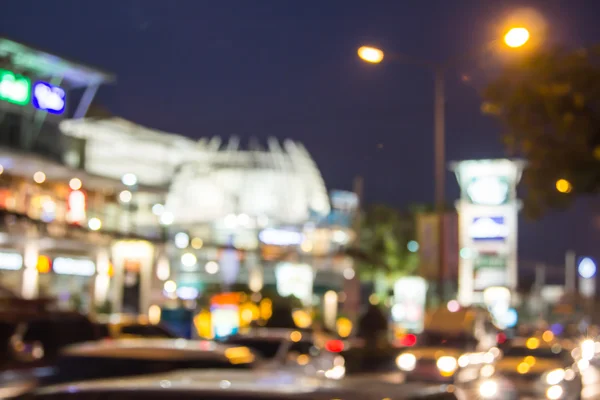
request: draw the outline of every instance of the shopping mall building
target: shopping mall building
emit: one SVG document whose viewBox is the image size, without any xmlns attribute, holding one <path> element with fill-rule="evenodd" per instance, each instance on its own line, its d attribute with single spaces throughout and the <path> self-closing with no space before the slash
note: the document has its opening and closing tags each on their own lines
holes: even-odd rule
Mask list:
<svg viewBox="0 0 600 400">
<path fill-rule="evenodd" d="M 162 304 L 169 299 L 192 301 L 212 284 L 225 290 L 245 284 L 251 292 L 270 285 L 283 295 L 293 294 L 310 305 L 326 290 L 342 291 L 346 280 L 355 279 L 351 260 L 341 252 L 353 239 L 351 223 L 359 202 L 353 193 L 338 191 L 328 194 L 316 165 L 302 145 L 294 141 L 240 144 L 235 137 L 223 143 L 219 138 L 192 140 L 185 137 L 149 129 L 122 119 L 84 117 L 99 86 L 114 81 L 114 76 L 7 39 L 0 39 L 0 286 L 26 298 L 56 297 L 60 306 L 88 311 L 145 312 L 154 304 Z"/>
</svg>

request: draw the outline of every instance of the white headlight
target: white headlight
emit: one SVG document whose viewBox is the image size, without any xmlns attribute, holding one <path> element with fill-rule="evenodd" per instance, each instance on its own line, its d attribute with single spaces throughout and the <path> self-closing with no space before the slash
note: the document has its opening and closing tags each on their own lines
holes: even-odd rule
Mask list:
<svg viewBox="0 0 600 400">
<path fill-rule="evenodd" d="M 546 395 L 546 397 L 551 400 L 556 400 L 561 398 L 563 394 L 563 390 L 561 386 L 555 385 L 556 386 L 552 386 L 547 390 Z"/>
<path fill-rule="evenodd" d="M 455 371 L 457 367 L 457 361 L 454 357 L 448 356 L 443 356 L 438 359 L 436 364 L 439 370 L 443 372 L 450 373 Z"/>
<path fill-rule="evenodd" d="M 490 380 L 486 380 L 481 383 L 479 387 L 479 394 L 480 394 L 482 398 L 492 398 L 497 395 L 498 389 L 498 385 L 496 381 Z"/>
<path fill-rule="evenodd" d="M 396 359 L 396 363 L 399 368 L 404 371 L 413 371 L 416 365 L 416 358 L 413 354 L 409 353 L 404 353 L 399 355 Z"/>
<path fill-rule="evenodd" d="M 549 385 L 556 385 L 563 381 L 565 377 L 565 371 L 562 369 L 556 369 L 554 370 L 549 372 L 546 377 L 546 383 Z"/>
<path fill-rule="evenodd" d="M 595 354 L 595 343 L 594 341 L 590 339 L 585 339 L 581 344 L 581 357 L 586 360 L 588 360 L 588 361 L 593 359 Z"/>
</svg>

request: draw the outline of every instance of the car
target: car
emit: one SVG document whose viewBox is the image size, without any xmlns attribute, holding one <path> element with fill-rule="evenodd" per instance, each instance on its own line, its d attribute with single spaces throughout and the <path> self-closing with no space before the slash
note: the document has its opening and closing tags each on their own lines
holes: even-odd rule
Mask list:
<svg viewBox="0 0 600 400">
<path fill-rule="evenodd" d="M 334 381 L 295 375 L 287 372 L 273 371 L 230 370 L 225 373 L 221 370 L 209 370 L 199 371 L 187 370 L 160 374 L 104 380 L 97 380 L 51 386 L 38 389 L 17 398 L 21 400 L 90 400 L 94 399 L 135 400 L 168 400 L 172 399 L 183 400 L 199 399 L 206 400 L 327 400 L 335 399 L 355 400 L 379 400 L 383 399 L 414 400 L 457 400 L 455 388 L 451 386 L 415 384 L 408 384 L 400 386 L 377 381 L 353 383 L 349 381 Z"/>
<path fill-rule="evenodd" d="M 456 381 L 457 373 L 460 369 L 471 368 L 475 365 L 484 363 L 488 357 L 493 361 L 493 355 L 477 351 L 478 342 L 474 337 L 467 335 L 451 335 L 436 331 L 425 331 L 418 336 L 417 341 L 413 346 L 405 349 L 396 357 L 396 365 L 405 375 L 407 381 L 418 381 L 452 383 Z"/>
<path fill-rule="evenodd" d="M 310 375 L 320 375 L 332 379 L 342 379 L 345 374 L 344 358 L 339 353 L 343 348 L 338 340 L 331 340 L 324 343 L 322 348 L 318 344 L 312 332 L 290 329 L 262 328 L 256 328 L 235 336 L 228 337 L 224 340 L 224 344 L 249 347 L 258 353 L 265 362 L 261 369 L 275 369 L 284 368 Z"/>
<path fill-rule="evenodd" d="M 100 321 L 95 323 L 97 329 L 101 337 L 106 338 L 111 338 L 115 339 L 120 338 L 177 338 L 177 336 L 165 327 L 159 324 L 151 324 L 146 317 L 121 316 L 113 317 L 106 321 Z"/>
<path fill-rule="evenodd" d="M 255 367 L 260 361 L 260 357 L 247 347 L 239 346 L 229 346 L 210 341 L 178 339 L 111 339 L 78 344 L 64 348 L 56 361 L 56 372 L 42 381 L 43 385 L 62 382 L 136 375 L 192 368 L 197 369 L 225 369 L 234 368 L 243 369 Z"/>
<path fill-rule="evenodd" d="M 537 337 L 516 338 L 508 345 L 502 348 L 502 357 L 492 366 L 486 367 L 489 373 L 483 373 L 488 377 L 483 377 L 478 383 L 480 397 L 486 399 L 509 399 L 528 398 L 559 399 L 580 399 L 583 385 L 579 367 L 571 355 L 572 350 L 567 343 L 552 340 L 545 341 Z"/>
</svg>

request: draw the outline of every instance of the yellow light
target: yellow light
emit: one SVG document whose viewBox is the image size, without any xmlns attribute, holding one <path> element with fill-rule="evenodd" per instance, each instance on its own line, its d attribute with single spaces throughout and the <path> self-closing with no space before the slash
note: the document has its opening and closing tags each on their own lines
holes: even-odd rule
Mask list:
<svg viewBox="0 0 600 400">
<path fill-rule="evenodd" d="M 307 240 L 304 240 L 301 245 L 301 249 L 302 251 L 307 253 L 312 251 L 313 249 L 313 245 L 311 241 Z"/>
<path fill-rule="evenodd" d="M 295 325 L 299 328 L 309 328 L 312 323 L 312 318 L 311 316 L 308 312 L 304 310 L 299 309 L 297 310 L 292 311 L 292 317 Z"/>
<path fill-rule="evenodd" d="M 349 319 L 344 317 L 340 317 L 336 322 L 336 329 L 339 336 L 343 338 L 349 337 L 351 333 L 353 328 L 353 324 L 352 323 Z"/>
<path fill-rule="evenodd" d="M 554 338 L 554 335 L 552 331 L 546 330 L 542 335 L 542 339 L 547 342 L 551 342 Z"/>
<path fill-rule="evenodd" d="M 38 273 L 43 274 L 49 273 L 51 269 L 50 261 L 49 257 L 48 257 L 44 255 L 40 255 L 37 260 L 37 264 L 36 266 Z"/>
<path fill-rule="evenodd" d="M 194 317 L 193 322 L 199 337 L 206 339 L 212 339 L 213 337 L 211 319 L 211 315 L 210 311 L 206 310 L 202 310 L 201 312 Z"/>
<path fill-rule="evenodd" d="M 384 59 L 384 54 L 382 50 L 373 47 L 363 46 L 358 49 L 358 56 L 363 60 L 372 63 L 379 63 Z"/>
<path fill-rule="evenodd" d="M 524 358 L 524 362 L 528 364 L 531 368 L 532 367 L 535 365 L 536 361 L 535 357 L 531 356 L 528 356 Z"/>
<path fill-rule="evenodd" d="M 262 320 L 267 320 L 271 318 L 272 314 L 272 302 L 269 298 L 264 298 L 259 304 L 260 315 Z"/>
<path fill-rule="evenodd" d="M 191 244 L 192 248 L 197 249 L 201 249 L 203 246 L 203 240 L 199 238 L 196 237 L 191 240 Z"/>
<path fill-rule="evenodd" d="M 371 305 L 375 305 L 379 304 L 379 296 L 378 298 L 377 294 L 371 294 L 369 297 L 369 302 Z"/>
<path fill-rule="evenodd" d="M 294 342 L 298 342 L 302 339 L 302 335 L 301 332 L 297 331 L 293 331 L 290 335 L 290 339 Z"/>
<path fill-rule="evenodd" d="M 77 190 L 81 189 L 82 185 L 82 181 L 80 179 L 76 178 L 72 178 L 69 182 L 69 187 L 73 190 Z"/>
<path fill-rule="evenodd" d="M 506 45 L 512 48 L 516 48 L 521 47 L 529 41 L 530 37 L 530 33 L 526 28 L 522 27 L 514 27 L 507 32 L 504 37 L 504 41 Z"/>
<path fill-rule="evenodd" d="M 250 363 L 254 360 L 254 356 L 247 347 L 233 347 L 225 350 L 225 355 L 229 360 L 233 364 L 245 364 Z"/>
<path fill-rule="evenodd" d="M 571 184 L 568 180 L 564 179 L 559 179 L 556 183 L 556 189 L 561 193 L 567 193 L 571 192 L 572 188 Z"/>
<path fill-rule="evenodd" d="M 39 184 L 43 183 L 46 179 L 46 177 L 45 173 L 41 171 L 37 171 L 33 176 L 34 181 Z"/>
<path fill-rule="evenodd" d="M 517 372 L 521 374 L 525 374 L 529 372 L 530 368 L 531 368 L 530 365 L 525 362 L 521 362 L 517 367 Z"/>
<path fill-rule="evenodd" d="M 160 323 L 161 317 L 161 310 L 160 306 L 156 305 L 152 305 L 149 307 L 148 314 L 148 319 L 151 324 L 156 325 Z"/>
<path fill-rule="evenodd" d="M 299 354 L 297 358 L 297 363 L 302 366 L 304 366 L 308 364 L 310 360 L 309 356 L 305 354 Z"/>
<path fill-rule="evenodd" d="M 526 342 L 526 347 L 531 350 L 536 349 L 539 347 L 540 343 L 539 339 L 538 339 L 534 337 L 530 337 Z"/>
</svg>

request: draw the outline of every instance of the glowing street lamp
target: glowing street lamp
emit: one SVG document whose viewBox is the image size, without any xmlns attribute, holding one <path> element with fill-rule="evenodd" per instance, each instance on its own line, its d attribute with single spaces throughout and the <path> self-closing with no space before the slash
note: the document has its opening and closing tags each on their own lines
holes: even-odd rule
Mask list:
<svg viewBox="0 0 600 400">
<path fill-rule="evenodd" d="M 373 47 L 363 46 L 358 49 L 358 56 L 364 61 L 376 64 L 381 62 L 384 58 L 384 54 L 382 50 Z"/>
<path fill-rule="evenodd" d="M 572 189 L 572 185 L 571 184 L 568 180 L 564 179 L 559 179 L 556 183 L 556 188 L 558 192 L 563 193 L 570 193 Z"/>
<path fill-rule="evenodd" d="M 521 27 L 514 27 L 507 32 L 504 37 L 504 41 L 506 45 L 512 48 L 516 48 L 521 47 L 527 43 L 530 38 L 530 34 L 527 28 Z"/>
</svg>

